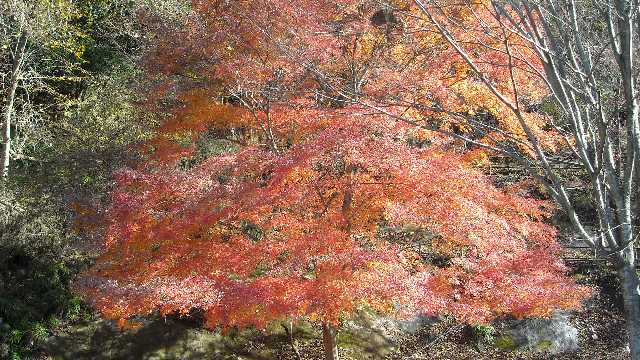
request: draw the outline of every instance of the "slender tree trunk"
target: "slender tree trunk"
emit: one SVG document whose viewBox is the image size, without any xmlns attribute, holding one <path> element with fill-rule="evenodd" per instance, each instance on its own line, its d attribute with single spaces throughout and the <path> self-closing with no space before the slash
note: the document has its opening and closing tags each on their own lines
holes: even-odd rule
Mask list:
<svg viewBox="0 0 640 360">
<path fill-rule="evenodd" d="M 633 246 L 631 245 L 620 252 L 618 262 L 618 273 L 621 284 L 625 310 L 628 336 L 629 336 L 629 346 L 632 360 L 640 360 L 640 295 L 639 291 L 640 281 L 635 266 L 635 256 Z"/>
<path fill-rule="evenodd" d="M 2 140 L 3 138 L 2 161 L 2 177 L 5 178 L 9 175 L 9 169 L 11 146 L 11 118 L 13 110 L 13 106 L 17 87 L 17 72 L 13 70 L 9 92 L 8 91 L 3 117 L 3 127 L 2 131 L 3 135 Z"/>
<path fill-rule="evenodd" d="M 323 323 L 322 327 L 323 329 L 323 342 L 324 346 L 325 360 L 339 360 L 337 341 L 337 329 L 329 324 Z"/>
<path fill-rule="evenodd" d="M 3 137 L 3 147 L 1 156 L 2 170 L 2 178 L 6 178 L 9 173 L 9 168 L 11 148 L 11 122 L 16 92 L 24 54 L 26 46 L 26 42 L 27 38 L 24 32 L 19 38 L 14 50 L 12 65 L 12 70 L 9 90 L 6 98 L 6 102 L 3 115 Z"/>
<path fill-rule="evenodd" d="M 291 347 L 295 355 L 297 360 L 302 360 L 302 358 L 298 348 L 297 347 L 294 337 L 293 332 L 293 321 L 289 321 L 289 326 L 283 323 L 282 325 L 285 330 L 285 331 L 288 336 Z"/>
</svg>

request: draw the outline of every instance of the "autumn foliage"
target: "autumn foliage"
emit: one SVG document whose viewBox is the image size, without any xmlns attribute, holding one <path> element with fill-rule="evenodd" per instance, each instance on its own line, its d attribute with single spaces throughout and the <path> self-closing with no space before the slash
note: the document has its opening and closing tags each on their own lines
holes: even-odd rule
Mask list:
<svg viewBox="0 0 640 360">
<path fill-rule="evenodd" d="M 363 306 L 380 312 L 450 314 L 464 322 L 486 322 L 501 316 L 545 316 L 558 309 L 576 309 L 589 291 L 566 277 L 554 228 L 546 223 L 553 210 L 548 203 L 508 189 L 499 189 L 474 165 L 480 151 L 462 146 L 441 133 L 456 123 L 456 116 L 484 111 L 499 124 L 513 121 L 477 82 L 450 48 L 431 32 L 409 38 L 402 34 L 409 26 L 430 26 L 425 18 L 402 22 L 366 3 L 343 1 L 193 1 L 194 12 L 184 27 L 167 30 L 170 24 L 160 23 L 157 42 L 146 58 L 147 72 L 155 84 L 148 106 L 167 115 L 155 138 L 140 147 L 145 161 L 116 172 L 118 186 L 112 195 L 104 253 L 76 285 L 108 318 L 121 319 L 154 312 L 187 314 L 193 309 L 203 309 L 207 327 L 260 327 L 281 319 L 303 319 L 336 325 Z M 364 96 L 397 101 L 387 108 L 399 112 L 409 102 L 425 104 L 422 111 L 410 110 L 414 120 L 431 124 L 432 130 L 392 119 L 348 98 Z M 435 110 L 445 103 L 457 107 L 455 114 Z M 531 113 L 531 122 L 540 121 L 539 131 L 544 132 L 541 116 Z M 531 99 L 544 95 L 531 83 Z M 489 143 L 497 139 L 484 134 L 477 139 Z M 409 4 L 396 4 L 401 10 L 413 11 Z M 549 134 L 549 147 L 556 140 Z M 491 76 L 507 76 L 497 71 Z"/>
</svg>

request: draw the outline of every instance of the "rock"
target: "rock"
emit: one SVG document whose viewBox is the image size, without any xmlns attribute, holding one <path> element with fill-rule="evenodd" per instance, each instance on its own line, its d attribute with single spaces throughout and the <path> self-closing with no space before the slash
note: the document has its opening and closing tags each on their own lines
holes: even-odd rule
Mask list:
<svg viewBox="0 0 640 360">
<path fill-rule="evenodd" d="M 347 324 L 347 328 L 352 330 L 369 331 L 374 333 L 388 341 L 394 342 L 401 338 L 407 334 L 414 334 L 424 327 L 435 323 L 439 320 L 436 318 L 419 315 L 406 319 L 398 319 L 386 316 L 381 316 L 371 312 L 365 311 L 361 311 L 358 316 Z"/>
<path fill-rule="evenodd" d="M 367 324 L 372 328 L 381 330 L 389 338 L 400 336 L 404 334 L 414 334 L 424 327 L 433 324 L 439 320 L 437 318 L 420 315 L 416 315 L 413 317 L 406 319 L 398 319 L 391 317 L 373 315 L 369 314 L 370 318 Z"/>
<path fill-rule="evenodd" d="M 411 334 L 418 332 L 422 327 L 437 321 L 431 318 L 416 315 L 407 319 L 400 320 L 389 316 L 382 316 L 371 311 L 364 310 L 359 312 L 357 316 L 351 319 L 345 323 L 338 335 L 340 346 L 344 354 L 348 354 L 348 357 L 357 360 L 383 359 L 388 357 L 396 350 L 398 345 Z"/>
<path fill-rule="evenodd" d="M 513 328 L 507 331 L 504 335 L 497 338 L 495 344 L 499 348 L 512 350 L 516 347 L 539 352 L 547 352 L 553 354 L 576 351 L 579 349 L 579 343 L 578 330 L 571 324 L 567 313 L 557 313 L 549 319 L 527 319 L 517 322 Z"/>
<path fill-rule="evenodd" d="M 413 334 L 417 332 L 421 329 L 425 327 L 433 324 L 439 321 L 437 317 L 421 315 L 418 315 L 410 319 L 404 320 L 394 320 L 397 322 L 399 329 L 406 333 Z"/>
</svg>

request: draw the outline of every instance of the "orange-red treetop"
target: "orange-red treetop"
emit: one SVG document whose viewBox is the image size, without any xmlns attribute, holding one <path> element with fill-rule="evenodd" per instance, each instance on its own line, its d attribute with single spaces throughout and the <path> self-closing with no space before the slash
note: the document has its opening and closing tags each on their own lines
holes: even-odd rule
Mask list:
<svg viewBox="0 0 640 360">
<path fill-rule="evenodd" d="M 378 1 L 366 0 L 315 1 L 303 0 L 253 0 L 249 1 L 193 0 L 193 13 L 180 24 L 158 21 L 152 22 L 156 27 L 153 44 L 144 62 L 148 74 L 158 81 L 149 103 L 168 97 L 193 97 L 192 92 L 206 88 L 210 99 L 231 94 L 240 95 L 252 109 L 262 110 L 267 100 L 272 103 L 287 101 L 303 92 L 313 91 L 320 102 L 331 105 L 362 101 L 396 107 L 396 113 L 426 126 L 454 132 L 466 132 L 467 136 L 488 144 L 505 143 L 533 156 L 532 149 L 517 117 L 485 85 L 481 78 L 443 38 L 429 18 L 411 0 L 391 0 L 388 7 L 381 7 Z M 471 56 L 477 68 L 509 101 L 523 109 L 522 116 L 543 147 L 552 151 L 568 144 L 553 129 L 546 115 L 531 110 L 549 94 L 540 75 L 542 66 L 529 42 L 503 26 L 506 19 L 493 11 L 488 0 L 460 1 L 440 1 L 432 14 L 442 22 L 458 24 L 450 29 L 452 35 Z"/>
<path fill-rule="evenodd" d="M 367 8 L 338 7 L 334 1 L 193 1 L 197 15 L 181 30 L 168 31 L 158 39 L 157 51 L 148 54 L 148 69 L 162 72 L 160 99 L 170 93 L 176 104 L 168 108 L 169 118 L 158 130 L 158 136 L 144 146 L 147 162 L 117 172 L 118 185 L 108 217 L 105 252 L 77 285 L 107 317 L 122 319 L 159 310 L 163 314 L 203 309 L 209 327 L 258 326 L 286 317 L 336 323 L 362 305 L 376 310 L 451 314 L 463 321 L 480 322 L 508 314 L 516 316 L 547 315 L 555 309 L 577 308 L 589 291 L 565 276 L 554 229 L 544 223 L 551 210 L 545 202 L 498 190 L 488 179 L 468 165 L 469 154 L 454 150 L 453 144 L 435 133 L 398 123 L 358 106 L 325 102 L 309 93 L 337 96 L 331 88 L 347 80 L 344 69 L 357 73 L 353 56 L 367 45 L 369 34 L 381 31 L 369 24 L 357 27 L 357 14 Z M 460 98 L 455 86 L 476 86 L 470 75 L 450 82 L 435 76 L 450 70 L 431 70 L 432 79 L 415 66 L 410 74 L 419 82 L 411 96 L 421 91 L 442 92 L 442 98 L 423 95 L 431 101 L 455 101 L 469 109 L 486 108 L 485 96 Z M 224 139 L 236 149 L 211 155 L 195 156 L 203 138 Z M 327 21 L 361 31 L 356 37 L 326 35 L 314 38 Z M 431 51 L 445 68 L 457 62 L 454 54 L 443 46 L 442 52 Z M 392 76 L 372 78 L 370 87 L 374 96 Z M 309 55 L 314 68 L 302 66 L 291 48 Z M 388 236 L 391 230 L 407 229 L 419 233 L 413 238 Z M 395 63 L 384 60 L 370 70 L 389 74 Z M 431 111 L 413 113 L 416 118 L 437 116 Z M 320 71 L 335 75 L 331 80 L 317 78 Z M 294 23 L 310 31 L 290 32 Z M 235 96 L 229 105 L 221 102 L 230 92 Z M 400 50 L 383 44 L 388 54 Z M 403 104 L 395 104 L 390 111 L 400 111 Z M 261 23 L 263 32 L 256 32 L 255 22 Z M 358 45 L 348 50 L 350 40 Z"/>
</svg>

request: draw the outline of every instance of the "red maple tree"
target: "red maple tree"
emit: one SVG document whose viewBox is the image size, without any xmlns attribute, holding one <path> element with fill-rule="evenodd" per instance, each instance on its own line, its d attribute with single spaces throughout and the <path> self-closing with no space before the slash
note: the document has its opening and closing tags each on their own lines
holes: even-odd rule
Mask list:
<svg viewBox="0 0 640 360">
<path fill-rule="evenodd" d="M 93 268 L 80 279 L 77 286 L 107 318 L 124 320 L 136 314 L 204 312 L 207 327 L 262 327 L 282 319 L 308 320 L 323 323 L 327 359 L 337 358 L 335 327 L 364 306 L 379 312 L 450 314 L 464 322 L 486 322 L 501 316 L 546 316 L 555 310 L 577 308 L 589 291 L 565 276 L 554 229 L 544 222 L 552 211 L 548 203 L 499 189 L 470 163 L 470 154 L 437 132 L 390 120 L 383 114 L 372 114 L 368 106 L 349 105 L 340 95 L 347 76 L 340 77 L 366 45 L 372 28 L 367 11 L 331 2 L 278 1 L 194 1 L 194 15 L 182 30 L 165 31 L 147 57 L 149 73 L 160 79 L 151 100 L 172 96 L 176 105 L 165 109 L 169 115 L 155 137 L 141 148 L 146 160 L 135 167 L 122 169 L 115 174 L 118 183 L 109 212 L 105 249 Z M 338 25 L 362 30 L 358 36 L 328 35 L 320 41 L 308 34 Z M 407 229 L 421 230 L 418 238 L 388 236 L 389 230 L 403 231 Z M 314 67 L 298 63 L 292 49 L 310 54 Z M 304 33 L 287 31 L 296 25 L 310 26 Z M 376 71 L 384 72 L 390 61 L 380 61 Z M 212 140 L 225 149 L 205 150 Z M 358 11 L 369 23 L 357 27 Z M 380 52 L 392 53 L 394 46 L 382 44 Z M 333 81 L 317 77 L 325 73 L 333 74 Z M 483 97 L 467 106 L 480 108 Z M 349 40 L 357 45 L 347 52 Z"/>
</svg>

